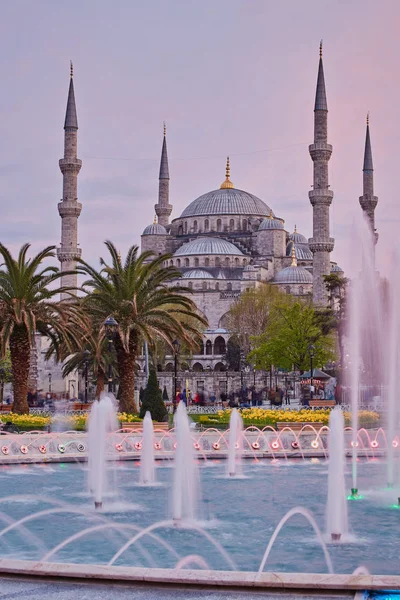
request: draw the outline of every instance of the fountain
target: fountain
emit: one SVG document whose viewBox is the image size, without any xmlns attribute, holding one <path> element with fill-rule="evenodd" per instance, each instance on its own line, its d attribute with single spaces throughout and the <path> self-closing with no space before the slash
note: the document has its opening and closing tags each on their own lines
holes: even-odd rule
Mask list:
<svg viewBox="0 0 400 600">
<path fill-rule="evenodd" d="M 190 429 L 190 423 L 184 402 L 179 402 L 174 419 L 176 443 L 174 477 L 172 499 L 172 514 L 175 522 L 186 520 L 194 521 L 198 517 L 197 513 L 199 502 L 200 491 L 198 467 L 195 460 L 192 437 Z"/>
<path fill-rule="evenodd" d="M 103 392 L 99 400 L 94 401 L 91 410 L 88 423 L 88 447 L 89 489 L 94 498 L 95 509 L 102 509 L 104 495 L 107 491 L 107 475 L 106 456 L 107 436 L 117 429 L 118 425 L 115 408 L 110 394 L 106 396 Z"/>
<path fill-rule="evenodd" d="M 241 463 L 243 448 L 242 436 L 243 434 L 243 421 L 241 415 L 235 407 L 231 413 L 230 417 L 229 438 L 228 452 L 227 471 L 228 476 L 233 477 L 241 473 Z"/>
<path fill-rule="evenodd" d="M 144 485 L 150 485 L 155 483 L 154 445 L 154 428 L 150 412 L 147 411 L 143 420 L 143 436 L 141 453 L 140 476 L 140 483 Z"/>
<path fill-rule="evenodd" d="M 329 445 L 328 489 L 327 506 L 327 532 L 333 541 L 339 541 L 343 535 L 347 533 L 348 525 L 344 470 L 345 469 L 344 446 L 344 418 L 341 409 L 337 407 L 331 412 L 329 422 L 330 426 Z"/>
</svg>

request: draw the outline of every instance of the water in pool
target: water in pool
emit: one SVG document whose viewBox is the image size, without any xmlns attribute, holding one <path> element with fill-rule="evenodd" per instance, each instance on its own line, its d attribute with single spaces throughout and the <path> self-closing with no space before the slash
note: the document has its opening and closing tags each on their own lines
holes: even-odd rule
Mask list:
<svg viewBox="0 0 400 600">
<path fill-rule="evenodd" d="M 135 462 L 113 463 L 112 470 L 113 493 L 105 500 L 103 512 L 96 512 L 87 493 L 87 473 L 84 465 L 70 463 L 9 466 L 0 467 L 0 529 L 11 527 L 5 534 L 0 534 L 0 556 L 39 560 L 68 538 L 76 534 L 77 538 L 51 556 L 50 561 L 107 564 L 121 547 L 140 530 L 160 521 L 170 519 L 170 504 L 173 469 L 171 463 L 157 463 L 157 487 L 139 486 L 139 464 Z M 292 508 L 302 505 L 312 513 L 321 531 L 325 532 L 325 514 L 327 487 L 327 461 L 314 459 L 306 461 L 244 461 L 242 478 L 227 478 L 225 461 L 199 461 L 200 470 L 203 518 L 200 531 L 183 529 L 166 524 L 152 531 L 153 536 L 145 536 L 124 551 L 114 565 L 173 567 L 185 556 L 193 555 L 187 564 L 194 568 L 258 570 L 266 546 L 281 518 Z M 385 465 L 379 459 L 359 463 L 359 487 L 363 499 L 348 502 L 350 539 L 341 543 L 328 545 L 334 571 L 338 573 L 349 573 L 362 564 L 373 574 L 396 574 L 398 570 L 394 557 L 399 556 L 400 546 L 398 532 L 400 510 L 396 508 L 399 490 L 385 490 Z M 272 549 L 265 570 L 293 572 L 328 572 L 324 554 L 312 528 L 303 516 L 298 515 L 291 518 L 283 528 Z M 346 467 L 346 487 L 351 489 L 351 467 L 349 463 Z M 20 526 L 13 528 L 12 522 L 27 518 Z M 80 532 L 93 527 L 92 531 L 80 537 Z"/>
</svg>

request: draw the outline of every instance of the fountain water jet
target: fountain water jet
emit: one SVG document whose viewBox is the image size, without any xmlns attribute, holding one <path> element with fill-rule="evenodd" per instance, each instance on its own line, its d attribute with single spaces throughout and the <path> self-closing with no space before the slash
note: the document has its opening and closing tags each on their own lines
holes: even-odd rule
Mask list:
<svg viewBox="0 0 400 600">
<path fill-rule="evenodd" d="M 230 419 L 229 438 L 228 451 L 227 472 L 230 477 L 233 477 L 241 473 L 241 461 L 243 449 L 242 437 L 243 433 L 243 421 L 241 415 L 235 407 L 231 412 Z"/>
<path fill-rule="evenodd" d="M 154 428 L 150 412 L 147 411 L 143 420 L 143 436 L 141 453 L 140 476 L 140 483 L 147 485 L 155 483 L 155 472 L 154 449 Z"/>
<path fill-rule="evenodd" d="M 330 413 L 329 424 L 330 428 L 329 441 L 328 491 L 327 504 L 327 532 L 333 541 L 339 541 L 343 535 L 347 533 L 348 525 L 347 507 L 345 489 L 345 478 L 344 474 L 345 468 L 344 445 L 344 419 L 343 414 L 340 408 L 336 408 Z"/>
<path fill-rule="evenodd" d="M 96 509 L 102 509 L 104 495 L 107 491 L 107 477 L 106 452 L 107 438 L 109 434 L 118 428 L 118 423 L 114 406 L 110 395 L 102 394 L 99 400 L 93 402 L 88 422 L 88 447 L 89 489 L 93 496 Z"/>
<path fill-rule="evenodd" d="M 172 498 L 172 515 L 175 522 L 183 520 L 187 520 L 194 521 L 197 517 L 198 508 L 200 501 L 200 494 L 199 475 L 195 457 L 189 419 L 187 415 L 186 408 L 184 402 L 180 402 L 176 411 L 174 419 L 176 441 L 175 464 L 173 489 Z"/>
</svg>

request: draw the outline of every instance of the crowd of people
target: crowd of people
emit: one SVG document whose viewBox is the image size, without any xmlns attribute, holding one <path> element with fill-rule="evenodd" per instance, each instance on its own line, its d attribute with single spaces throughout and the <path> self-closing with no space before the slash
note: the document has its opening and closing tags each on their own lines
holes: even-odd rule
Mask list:
<svg viewBox="0 0 400 600">
<path fill-rule="evenodd" d="M 221 392 L 218 399 L 215 392 L 208 393 L 202 390 L 197 391 L 194 396 L 190 390 L 177 390 L 175 400 L 176 405 L 182 401 L 187 405 L 203 406 L 220 404 L 224 407 L 242 407 L 261 406 L 267 402 L 277 406 L 285 404 L 290 405 L 290 400 L 293 395 L 293 390 L 288 387 L 264 388 L 258 391 L 253 385 L 252 387 L 233 390 L 228 393 Z"/>
</svg>

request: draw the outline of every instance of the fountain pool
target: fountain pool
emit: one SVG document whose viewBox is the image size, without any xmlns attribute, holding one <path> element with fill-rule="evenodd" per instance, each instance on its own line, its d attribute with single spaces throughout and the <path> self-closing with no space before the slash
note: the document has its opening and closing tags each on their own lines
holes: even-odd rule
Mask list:
<svg viewBox="0 0 400 600">
<path fill-rule="evenodd" d="M 280 520 L 289 510 L 297 506 L 305 506 L 313 515 L 321 531 L 326 531 L 327 461 L 314 459 L 302 461 L 282 460 L 273 461 L 246 461 L 243 466 L 244 479 L 226 477 L 226 461 L 199 461 L 202 490 L 204 518 L 199 524 L 201 531 L 174 526 L 168 519 L 173 475 L 172 463 L 163 462 L 157 466 L 158 487 L 139 486 L 140 468 L 138 462 L 110 463 L 114 492 L 105 497 L 103 511 L 95 511 L 86 488 L 86 465 L 69 463 L 26 465 L 4 465 L 0 467 L 0 529 L 8 528 L 7 534 L 0 533 L 0 557 L 36 560 L 44 557 L 53 562 L 107 564 L 130 538 L 146 527 L 162 521 L 152 532 L 153 537 L 145 536 L 125 550 L 113 564 L 143 567 L 175 567 L 183 557 L 191 556 L 184 565 L 196 568 L 257 571 L 269 540 Z M 381 459 L 358 462 L 358 487 L 364 499 L 348 502 L 350 538 L 345 542 L 327 545 L 335 573 L 350 573 L 362 563 L 371 573 L 392 574 L 397 570 L 396 561 L 387 559 L 399 555 L 400 543 L 397 534 L 400 516 L 400 510 L 395 508 L 400 491 L 395 489 L 385 490 L 385 469 Z M 309 572 L 328 572 L 324 555 L 312 529 L 303 516 L 296 515 L 286 523 L 275 542 L 264 571 Z M 52 555 L 50 551 L 74 534 L 77 538 Z M 346 487 L 351 488 L 351 464 L 346 463 Z M 12 527 L 13 522 L 24 518 L 22 526 Z M 93 528 L 91 533 L 82 533 L 89 528 Z"/>
</svg>

